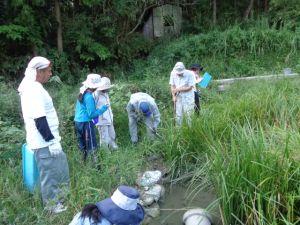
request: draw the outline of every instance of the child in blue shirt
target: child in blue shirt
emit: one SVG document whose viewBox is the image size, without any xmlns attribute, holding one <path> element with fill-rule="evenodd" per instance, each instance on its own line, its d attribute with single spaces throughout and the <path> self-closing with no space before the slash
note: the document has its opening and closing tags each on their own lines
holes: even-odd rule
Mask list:
<svg viewBox="0 0 300 225">
<path fill-rule="evenodd" d="M 80 93 L 77 100 L 75 108 L 75 119 L 74 117 L 75 124 L 75 128 L 78 141 L 79 148 L 83 153 L 83 160 L 85 161 L 89 153 L 91 153 L 95 151 L 97 147 L 96 134 L 95 136 L 94 124 L 92 121 L 92 119 L 96 118 L 104 113 L 108 109 L 108 105 L 103 105 L 97 109 L 93 96 L 93 92 L 100 86 L 101 76 L 97 74 L 88 74 L 87 79 L 83 82 L 83 86 L 80 89 Z M 96 160 L 96 154 L 95 156 L 94 160 Z"/>
</svg>

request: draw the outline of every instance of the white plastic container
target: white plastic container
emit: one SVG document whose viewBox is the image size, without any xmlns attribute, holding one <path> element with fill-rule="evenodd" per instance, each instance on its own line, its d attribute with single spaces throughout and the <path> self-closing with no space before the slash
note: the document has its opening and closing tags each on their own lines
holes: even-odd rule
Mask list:
<svg viewBox="0 0 300 225">
<path fill-rule="evenodd" d="M 203 209 L 199 208 L 195 208 L 197 209 L 192 209 L 187 211 L 183 216 L 183 224 L 188 225 L 211 225 L 212 221 L 212 219 L 208 212 Z"/>
</svg>

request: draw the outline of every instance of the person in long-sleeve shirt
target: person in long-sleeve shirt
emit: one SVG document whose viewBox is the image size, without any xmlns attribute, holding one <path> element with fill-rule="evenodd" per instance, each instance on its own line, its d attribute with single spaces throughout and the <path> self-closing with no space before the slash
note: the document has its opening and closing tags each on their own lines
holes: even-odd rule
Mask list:
<svg viewBox="0 0 300 225">
<path fill-rule="evenodd" d="M 69 187 L 69 169 L 66 155 L 63 150 L 61 144 L 61 138 L 59 134 L 59 123 L 57 114 L 51 97 L 43 85 L 47 83 L 52 74 L 52 64 L 46 57 L 36 56 L 30 60 L 25 71 L 24 77 L 18 89 L 20 95 L 22 111 L 26 133 L 26 140 L 28 148 L 33 150 L 35 159 L 39 173 L 39 178 L 40 188 L 44 209 L 52 213 L 59 213 L 64 211 L 68 208 L 63 204 L 66 200 Z"/>
<path fill-rule="evenodd" d="M 195 79 L 195 86 L 193 87 L 194 93 L 194 99 L 195 105 L 194 107 L 196 115 L 199 115 L 200 111 L 200 92 L 197 88 L 197 86 L 201 81 L 203 79 L 200 75 L 200 74 L 203 70 L 203 67 L 196 63 L 191 65 L 190 70 L 191 71 L 193 72 Z"/>
<path fill-rule="evenodd" d="M 169 83 L 171 87 L 172 99 L 174 104 L 174 108 L 176 119 L 176 124 L 181 127 L 184 117 L 186 119 L 189 126 L 191 125 L 191 117 L 194 110 L 195 102 L 194 93 L 195 79 L 194 75 L 192 71 L 186 70 L 184 64 L 181 62 L 177 62 L 174 67 L 170 75 L 170 79 Z"/>
<path fill-rule="evenodd" d="M 157 128 L 160 122 L 160 114 L 156 103 L 155 102 L 154 98 L 147 94 L 142 92 L 138 92 L 131 95 L 130 100 L 127 105 L 127 110 L 129 122 L 129 129 L 132 143 L 135 144 L 138 142 L 137 127 L 137 123 L 140 121 L 144 123 L 146 128 L 148 137 L 152 140 L 155 136 L 157 131 Z"/>
<path fill-rule="evenodd" d="M 110 79 L 107 77 L 102 77 L 101 80 L 101 86 L 93 93 L 97 108 L 98 107 L 108 104 L 109 106 L 108 110 L 100 116 L 98 117 L 96 121 L 94 121 L 99 133 L 100 142 L 100 146 L 102 146 L 107 149 L 109 148 L 110 149 L 114 150 L 118 149 L 118 147 L 116 143 L 116 135 L 113 122 L 113 113 L 110 104 L 109 91 L 111 87 L 113 87 L 113 85 L 111 85 Z"/>
<path fill-rule="evenodd" d="M 83 159 L 86 160 L 88 154 L 94 152 L 97 148 L 97 144 L 95 132 L 94 127 L 93 119 L 98 117 L 104 113 L 108 109 L 108 105 L 103 105 L 99 108 L 96 108 L 95 99 L 94 101 L 93 92 L 100 86 L 101 80 L 101 76 L 97 74 L 88 74 L 86 81 L 83 82 L 83 86 L 80 89 L 80 93 L 77 100 L 75 108 L 75 119 L 74 117 L 76 133 L 80 150 L 83 152 Z"/>
</svg>

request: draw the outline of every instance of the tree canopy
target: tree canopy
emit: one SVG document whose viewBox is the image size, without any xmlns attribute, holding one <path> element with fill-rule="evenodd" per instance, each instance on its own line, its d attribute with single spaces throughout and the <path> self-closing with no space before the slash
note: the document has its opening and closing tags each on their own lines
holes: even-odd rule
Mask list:
<svg viewBox="0 0 300 225">
<path fill-rule="evenodd" d="M 56 62 L 56 68 L 67 75 L 77 73 L 76 68 L 86 67 L 91 70 L 100 66 L 115 65 L 129 67 L 134 59 L 147 56 L 152 46 L 156 43 L 145 39 L 141 31 L 147 17 L 153 8 L 165 4 L 180 5 L 183 10 L 183 33 L 190 34 L 199 34 L 215 28 L 225 29 L 231 23 L 244 23 L 249 20 L 254 20 L 262 16 L 267 17 L 270 24 L 278 27 L 285 26 L 291 29 L 299 28 L 300 7 L 297 0 L 245 0 L 241 1 L 235 0 L 185 0 L 181 1 L 137 0 L 37 0 L 30 1 L 20 0 L 3 0 L 0 4 L 0 45 L 1 49 L 0 58 L 0 74 L 11 79 L 19 77 L 25 62 L 34 55 L 46 55 Z"/>
</svg>

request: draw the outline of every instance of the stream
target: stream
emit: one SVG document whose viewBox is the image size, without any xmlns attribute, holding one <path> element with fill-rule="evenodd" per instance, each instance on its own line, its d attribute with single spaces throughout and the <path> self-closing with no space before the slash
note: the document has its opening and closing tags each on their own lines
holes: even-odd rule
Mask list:
<svg viewBox="0 0 300 225">
<path fill-rule="evenodd" d="M 204 191 L 200 192 L 195 196 L 188 196 L 187 190 L 184 186 L 176 184 L 177 185 L 167 186 L 166 191 L 164 199 L 159 203 L 161 211 L 160 212 L 160 216 L 151 220 L 150 225 L 183 225 L 182 219 L 183 215 L 188 209 L 193 208 L 200 208 L 207 209 L 212 217 L 213 225 L 221 225 L 221 218 L 218 207 L 218 204 L 215 203 L 216 199 L 216 195 L 211 191 Z"/>
</svg>

